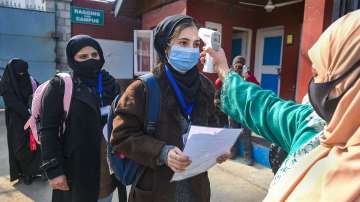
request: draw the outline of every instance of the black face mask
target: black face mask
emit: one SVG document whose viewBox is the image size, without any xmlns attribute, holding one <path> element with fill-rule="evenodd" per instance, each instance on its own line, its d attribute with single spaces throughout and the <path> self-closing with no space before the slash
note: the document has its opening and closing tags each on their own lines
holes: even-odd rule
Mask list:
<svg viewBox="0 0 360 202">
<path fill-rule="evenodd" d="M 25 73 L 17 73 L 16 72 L 15 77 L 17 81 L 27 80 L 28 77 L 29 79 L 29 75 L 26 71 Z"/>
<path fill-rule="evenodd" d="M 79 62 L 75 61 L 75 64 L 76 68 L 74 68 L 74 74 L 80 77 L 80 78 L 89 79 L 97 79 L 98 74 L 100 71 L 103 65 L 103 64 L 100 60 L 92 59 L 88 59 L 88 60 L 81 62 Z"/>
<path fill-rule="evenodd" d="M 332 81 L 324 83 L 316 83 L 314 82 L 314 78 L 311 79 L 308 86 L 309 86 L 308 90 L 309 100 L 314 109 L 320 117 L 324 119 L 325 121 L 330 122 L 331 119 L 340 100 L 353 84 L 351 84 L 349 88 L 344 91 L 341 95 L 335 98 L 329 98 L 330 93 L 338 83 L 342 82 L 349 74 L 359 67 L 360 63 L 360 61 L 357 62 L 357 63 L 344 74 L 338 78 Z M 356 79 L 355 79 L 353 83 L 354 83 L 358 80 Z"/>
</svg>

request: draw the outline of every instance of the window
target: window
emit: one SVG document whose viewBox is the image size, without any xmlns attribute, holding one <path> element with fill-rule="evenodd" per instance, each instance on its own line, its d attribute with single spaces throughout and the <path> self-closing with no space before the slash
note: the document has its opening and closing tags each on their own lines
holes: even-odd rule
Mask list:
<svg viewBox="0 0 360 202">
<path fill-rule="evenodd" d="M 350 12 L 355 10 L 360 9 L 360 0 L 334 0 L 333 5 L 333 16 L 332 20 L 334 21 L 346 14 Z"/>
<path fill-rule="evenodd" d="M 151 71 L 151 70 L 154 66 L 155 62 L 155 57 L 153 43 L 153 31 L 151 30 L 134 30 L 134 70 L 135 76 L 139 76 L 147 73 Z"/>
</svg>

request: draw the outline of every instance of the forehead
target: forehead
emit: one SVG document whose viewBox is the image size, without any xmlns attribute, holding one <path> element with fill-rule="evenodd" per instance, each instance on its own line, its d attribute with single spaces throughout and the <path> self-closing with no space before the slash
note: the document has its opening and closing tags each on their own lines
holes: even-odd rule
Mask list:
<svg viewBox="0 0 360 202">
<path fill-rule="evenodd" d="M 190 27 L 188 27 L 182 30 L 177 38 L 178 39 L 187 39 L 192 41 L 199 40 L 200 40 L 199 36 L 198 35 L 198 29 L 196 27 L 192 26 Z"/>
<path fill-rule="evenodd" d="M 98 51 L 94 48 L 90 46 L 87 46 L 79 50 L 76 54 L 76 55 L 79 54 L 89 54 L 95 52 L 96 52 Z"/>
<path fill-rule="evenodd" d="M 237 64 L 244 64 L 244 59 L 242 58 L 236 58 L 234 63 Z"/>
<path fill-rule="evenodd" d="M 238 59 L 236 60 L 235 60 L 234 64 L 238 65 L 242 64 L 242 61 Z"/>
</svg>

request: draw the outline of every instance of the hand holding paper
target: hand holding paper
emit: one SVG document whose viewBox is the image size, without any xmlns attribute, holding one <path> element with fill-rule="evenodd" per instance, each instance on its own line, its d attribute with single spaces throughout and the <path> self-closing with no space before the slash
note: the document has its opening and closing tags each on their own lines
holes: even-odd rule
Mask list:
<svg viewBox="0 0 360 202">
<path fill-rule="evenodd" d="M 167 165 L 175 172 L 180 172 L 185 171 L 186 167 L 188 167 L 191 163 L 191 162 L 188 156 L 185 155 L 179 148 L 175 147 L 169 151 L 167 159 Z"/>
<path fill-rule="evenodd" d="M 185 179 L 199 174 L 206 171 L 214 165 L 215 165 L 218 157 L 222 155 L 227 153 L 233 145 L 238 137 L 242 129 L 235 129 L 215 128 L 195 126 L 191 126 L 186 145 L 183 152 L 185 155 L 189 157 L 192 162 L 183 172 L 179 173 L 175 173 L 171 181 L 177 181 Z"/>
</svg>

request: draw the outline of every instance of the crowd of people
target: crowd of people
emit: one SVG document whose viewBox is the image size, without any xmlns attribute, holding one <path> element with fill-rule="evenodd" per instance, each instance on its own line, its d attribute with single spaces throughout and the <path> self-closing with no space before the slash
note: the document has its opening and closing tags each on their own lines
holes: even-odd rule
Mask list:
<svg viewBox="0 0 360 202">
<path fill-rule="evenodd" d="M 196 22 L 192 17 L 183 15 L 168 16 L 160 22 L 154 31 L 154 46 L 158 56 L 158 64 L 151 70 L 160 90 L 159 118 L 151 135 L 144 127 L 147 115 L 146 103 L 148 90 L 142 80 L 134 80 L 121 94 L 119 83 L 103 68 L 105 61 L 102 49 L 96 40 L 86 35 L 78 35 L 71 38 L 66 47 L 66 53 L 71 73 L 72 92 L 70 97 L 66 97 L 67 82 L 58 74 L 49 81 L 41 99 L 41 112 L 38 122 L 39 138 L 34 137 L 31 130 L 23 129 L 32 112 L 32 98 L 39 84 L 29 73 L 27 61 L 15 58 L 9 61 L 3 74 L 0 87 L 4 101 L 8 142 L 11 181 L 19 180 L 29 185 L 37 175 L 47 179 L 53 190 L 52 202 L 112 202 L 114 189 L 118 189 L 119 201 L 142 202 L 209 202 L 211 197 L 210 182 L 207 172 L 176 182 L 170 182 L 173 172 L 183 172 L 193 161 L 182 152 L 185 145 L 187 132 L 192 124 L 202 126 L 243 128 L 240 138 L 244 144 L 244 156 L 248 166 L 254 163 L 251 152 L 251 132 L 256 133 L 277 146 L 272 154 L 275 175 L 264 201 L 360 201 L 360 116 L 355 112 L 360 112 L 360 11 L 355 11 L 344 16 L 330 26 L 308 52 L 312 65 L 313 77 L 309 84 L 308 93 L 309 102 L 302 104 L 284 100 L 269 90 L 264 90 L 248 68 L 244 56 L 234 57 L 230 68 L 223 49 L 216 51 L 210 48 L 200 50 L 201 43 Z M 139 171 L 128 195 L 126 187 L 113 173 L 107 158 L 107 140 L 114 151 L 142 165 L 144 170 Z M 196 66 L 200 63 L 204 63 L 206 54 L 211 54 L 218 78 L 214 85 Z M 115 112 L 110 139 L 103 134 L 108 120 L 108 107 L 119 94 L 121 99 L 115 104 Z M 219 164 L 236 155 L 236 148 L 216 158 Z M 63 110 L 67 98 L 71 104 L 69 110 Z"/>
</svg>

